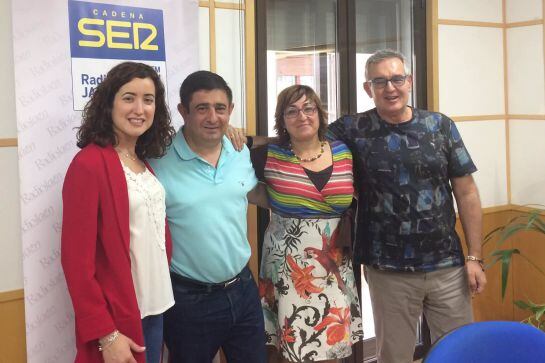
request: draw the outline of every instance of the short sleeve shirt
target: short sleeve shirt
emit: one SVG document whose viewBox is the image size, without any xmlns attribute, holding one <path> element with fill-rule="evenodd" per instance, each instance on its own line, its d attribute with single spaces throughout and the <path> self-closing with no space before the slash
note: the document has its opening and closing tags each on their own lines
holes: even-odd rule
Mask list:
<svg viewBox="0 0 545 363">
<path fill-rule="evenodd" d="M 460 239 L 455 230 L 456 218 L 450 179 L 471 174 L 477 170 L 453 121 L 443 114 L 413 108 L 413 119 L 399 124 L 390 124 L 380 118 L 375 109 L 357 115 L 346 116 L 331 124 L 328 133 L 329 139 L 342 139 L 354 154 L 356 184 L 359 190 L 357 241 L 355 254 L 358 261 L 383 270 L 406 271 L 431 271 L 441 268 L 464 265 Z"/>
<path fill-rule="evenodd" d="M 256 186 L 257 180 L 250 160 L 249 151 L 246 147 L 240 152 L 235 151 L 230 141 L 223 136 L 221 155 L 215 168 L 190 149 L 180 129 L 167 153 L 163 158 L 149 161 L 155 172 L 157 177 L 166 190 L 166 214 L 173 242 L 173 253 L 171 263 L 171 271 L 194 280 L 211 283 L 223 282 L 237 275 L 247 264 L 251 251 L 247 238 L 247 193 Z"/>
</svg>

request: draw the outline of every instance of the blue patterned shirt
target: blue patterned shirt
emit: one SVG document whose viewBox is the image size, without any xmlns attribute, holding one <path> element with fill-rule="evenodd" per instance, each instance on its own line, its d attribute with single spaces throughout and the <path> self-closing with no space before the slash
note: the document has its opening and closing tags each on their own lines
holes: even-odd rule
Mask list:
<svg viewBox="0 0 545 363">
<path fill-rule="evenodd" d="M 384 270 L 405 271 L 431 271 L 442 268 L 464 265 L 460 239 L 455 230 L 456 218 L 450 179 L 471 174 L 477 170 L 453 121 L 443 114 L 415 109 L 411 120 L 398 124 L 390 124 L 381 119 L 375 108 L 366 112 L 341 118 L 330 125 L 328 135 L 329 139 L 340 139 L 348 145 L 354 156 L 355 178 L 359 193 L 357 229 L 355 255 L 356 261 Z"/>
</svg>

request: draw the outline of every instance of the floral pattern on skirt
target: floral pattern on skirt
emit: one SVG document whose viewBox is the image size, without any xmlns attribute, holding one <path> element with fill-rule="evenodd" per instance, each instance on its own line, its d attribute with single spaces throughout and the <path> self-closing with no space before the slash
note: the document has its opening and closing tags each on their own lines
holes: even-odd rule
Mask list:
<svg viewBox="0 0 545 363">
<path fill-rule="evenodd" d="M 351 345 L 363 339 L 362 322 L 354 276 L 350 256 L 335 246 L 336 229 L 340 218 L 320 219 L 306 219 L 285 217 L 272 213 L 270 223 L 265 234 L 259 284 L 259 290 L 265 321 L 267 344 L 277 346 L 285 358 L 293 362 L 317 361 L 347 357 L 352 353 Z"/>
</svg>

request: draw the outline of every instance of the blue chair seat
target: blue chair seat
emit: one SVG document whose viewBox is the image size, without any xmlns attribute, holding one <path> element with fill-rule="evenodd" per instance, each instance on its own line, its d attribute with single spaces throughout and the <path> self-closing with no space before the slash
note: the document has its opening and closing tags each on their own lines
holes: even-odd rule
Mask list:
<svg viewBox="0 0 545 363">
<path fill-rule="evenodd" d="M 545 333 L 529 325 L 521 323 L 508 321 L 488 321 L 469 324 L 453 330 L 438 340 L 432 347 L 424 359 L 423 363 L 545 363 Z"/>
</svg>

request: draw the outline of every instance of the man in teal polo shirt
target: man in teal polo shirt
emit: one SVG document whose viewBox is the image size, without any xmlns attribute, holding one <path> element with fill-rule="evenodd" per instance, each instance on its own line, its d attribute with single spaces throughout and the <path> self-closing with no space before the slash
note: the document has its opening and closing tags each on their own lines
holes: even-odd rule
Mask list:
<svg viewBox="0 0 545 363">
<path fill-rule="evenodd" d="M 195 363 L 210 362 L 221 346 L 229 362 L 260 363 L 265 361 L 265 341 L 263 319 L 257 288 L 247 265 L 251 252 L 247 237 L 246 217 L 248 200 L 256 203 L 261 202 L 258 185 L 247 149 L 240 153 L 235 151 L 231 144 L 224 135 L 233 107 L 231 90 L 221 76 L 207 71 L 198 71 L 188 76 L 181 85 L 178 109 L 184 120 L 184 125 L 178 132 L 164 158 L 149 161 L 166 191 L 166 209 L 168 222 L 173 240 L 173 253 L 171 265 L 171 275 L 175 300 L 175 306 L 164 314 L 164 335 L 172 362 Z"/>
</svg>

